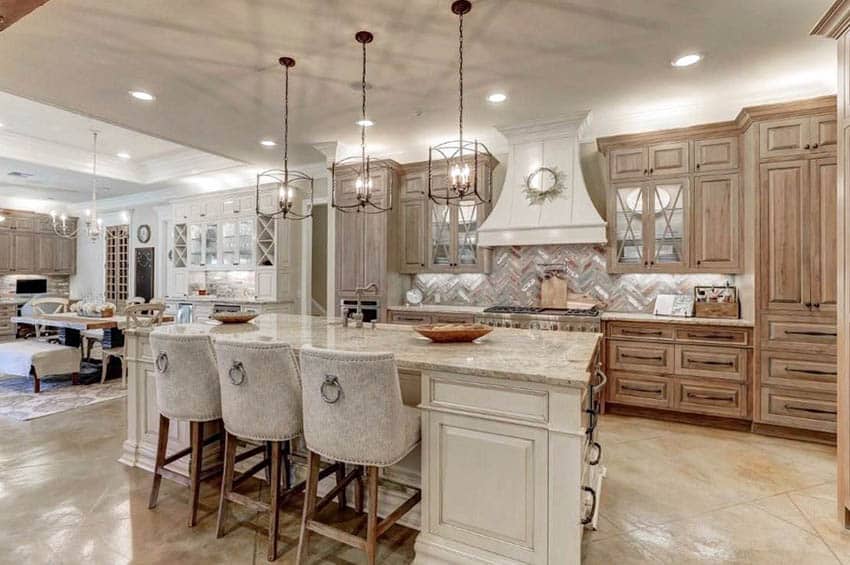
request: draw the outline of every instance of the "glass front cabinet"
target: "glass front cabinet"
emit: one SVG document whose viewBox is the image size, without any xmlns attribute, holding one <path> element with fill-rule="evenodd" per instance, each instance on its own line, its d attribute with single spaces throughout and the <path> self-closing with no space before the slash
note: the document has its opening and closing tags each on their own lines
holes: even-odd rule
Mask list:
<svg viewBox="0 0 850 565">
<path fill-rule="evenodd" d="M 690 180 L 685 177 L 647 182 L 623 183 L 613 185 L 609 193 L 609 209 L 615 213 L 609 220 L 611 233 L 609 271 L 622 273 L 659 272 L 681 272 L 688 267 L 689 241 L 688 229 L 689 221 L 688 217 L 691 195 Z"/>
<path fill-rule="evenodd" d="M 254 269 L 254 242 L 255 238 L 254 221 L 249 218 L 242 218 L 201 224 L 188 224 L 187 236 L 188 258 L 188 267 L 199 269 Z M 178 247 L 175 239 L 175 255 Z"/>
</svg>

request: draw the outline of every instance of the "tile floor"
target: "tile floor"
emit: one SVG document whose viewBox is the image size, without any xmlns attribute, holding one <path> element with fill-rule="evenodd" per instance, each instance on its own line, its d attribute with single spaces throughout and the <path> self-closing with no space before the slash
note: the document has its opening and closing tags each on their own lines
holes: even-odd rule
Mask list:
<svg viewBox="0 0 850 565">
<path fill-rule="evenodd" d="M 600 530 L 587 535 L 584 546 L 585 564 L 690 563 L 850 564 L 850 532 L 841 530 L 835 518 L 835 456 L 833 448 L 751 435 L 633 418 L 605 416 L 600 424 L 609 474 L 603 491 Z M 115 462 L 124 436 L 124 400 L 116 400 L 29 422 L 0 420 L 0 564 L 158 563 L 265 563 L 265 516 L 235 509 L 228 535 L 215 540 L 216 484 L 204 485 L 201 523 L 192 530 L 185 527 L 186 491 L 164 480 L 158 510 L 147 510 L 150 474 Z M 378 562 L 393 565 L 411 562 L 415 532 L 396 526 L 381 545 Z M 309 563 L 341 565 L 363 563 L 359 553 L 315 536 Z M 294 562 L 301 504 L 281 514 L 281 564 Z M 360 523 L 352 514 L 329 507 L 325 519 L 346 521 L 353 529 Z"/>
</svg>

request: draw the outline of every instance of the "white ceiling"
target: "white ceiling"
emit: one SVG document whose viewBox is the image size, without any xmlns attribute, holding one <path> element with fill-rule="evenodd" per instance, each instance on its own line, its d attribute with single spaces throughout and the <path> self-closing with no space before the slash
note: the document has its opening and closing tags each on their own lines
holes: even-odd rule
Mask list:
<svg viewBox="0 0 850 565">
<path fill-rule="evenodd" d="M 110 0 L 52 0 L 0 35 L 0 90 L 76 112 L 161 139 L 116 136 L 103 144 L 109 153 L 126 150 L 140 158 L 162 156 L 173 143 L 260 167 L 278 165 L 280 149 L 260 147 L 260 138 L 280 138 L 282 82 L 277 57 L 288 54 L 298 61 L 291 75 L 291 152 L 294 163 L 315 163 L 323 158 L 311 145 L 333 139 L 352 146 L 358 142 L 359 82 L 360 51 L 352 36 L 363 27 L 376 33 L 369 50 L 370 116 L 378 124 L 367 132 L 373 151 L 404 161 L 427 159 L 427 144 L 454 135 L 456 124 L 456 17 L 449 12 L 449 0 L 215 0 Z M 593 110 L 593 136 L 733 118 L 741 106 L 832 93 L 835 89 L 835 42 L 810 37 L 807 33 L 832 0 L 478 0 L 465 22 L 466 127 L 468 132 L 501 148 L 505 144 L 492 126 Z M 80 149 L 88 148 L 88 128 L 74 118 L 45 120 L 1 99 L 0 121 L 16 132 L 63 142 Z M 688 69 L 671 69 L 669 60 L 692 50 L 706 54 L 703 62 Z M 132 100 L 126 92 L 132 89 L 148 90 L 158 96 L 154 104 Z M 508 93 L 508 101 L 499 106 L 486 103 L 485 96 L 495 89 Z M 135 181 L 154 180 L 137 171 Z"/>
</svg>

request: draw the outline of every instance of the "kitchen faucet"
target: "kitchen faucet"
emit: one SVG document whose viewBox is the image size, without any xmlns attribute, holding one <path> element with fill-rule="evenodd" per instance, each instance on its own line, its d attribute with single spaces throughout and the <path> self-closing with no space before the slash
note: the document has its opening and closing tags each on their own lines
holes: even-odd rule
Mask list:
<svg viewBox="0 0 850 565">
<path fill-rule="evenodd" d="M 367 292 L 372 291 L 377 292 L 378 288 L 376 283 L 373 282 L 364 287 L 358 287 L 355 289 L 356 303 L 356 312 L 349 317 L 354 321 L 356 328 L 363 328 L 363 318 L 362 307 L 363 295 Z M 343 311 L 343 323 L 344 327 L 348 327 L 348 322 L 349 318 L 347 309 Z"/>
</svg>

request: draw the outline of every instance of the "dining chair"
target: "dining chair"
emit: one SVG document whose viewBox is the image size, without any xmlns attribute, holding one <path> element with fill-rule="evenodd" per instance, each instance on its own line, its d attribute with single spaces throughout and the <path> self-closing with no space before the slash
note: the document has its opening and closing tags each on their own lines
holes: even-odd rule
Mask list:
<svg viewBox="0 0 850 565">
<path fill-rule="evenodd" d="M 142 303 L 129 305 L 125 310 L 126 322 L 125 330 L 143 327 L 153 327 L 161 325 L 165 306 L 157 304 L 147 304 Z M 122 386 L 126 387 L 128 372 L 128 365 L 126 361 L 126 344 L 122 346 L 104 349 L 102 353 L 102 373 L 101 384 L 105 383 L 106 379 L 109 361 L 112 357 L 119 360 L 121 364 L 122 376 Z"/>
<path fill-rule="evenodd" d="M 85 344 L 84 359 L 90 359 L 92 347 L 96 343 L 103 345 L 104 335 L 103 330 L 97 329 L 85 330 L 81 332 L 81 336 L 82 340 Z M 126 307 L 139 304 L 144 304 L 146 300 L 142 297 L 131 297 L 125 303 Z"/>
<path fill-rule="evenodd" d="M 32 299 L 30 303 L 34 316 L 63 313 L 67 312 L 70 302 L 68 298 L 54 297 L 42 297 Z M 34 324 L 35 338 L 40 341 L 46 341 L 55 343 L 59 341 L 59 330 L 36 323 Z"/>
</svg>

